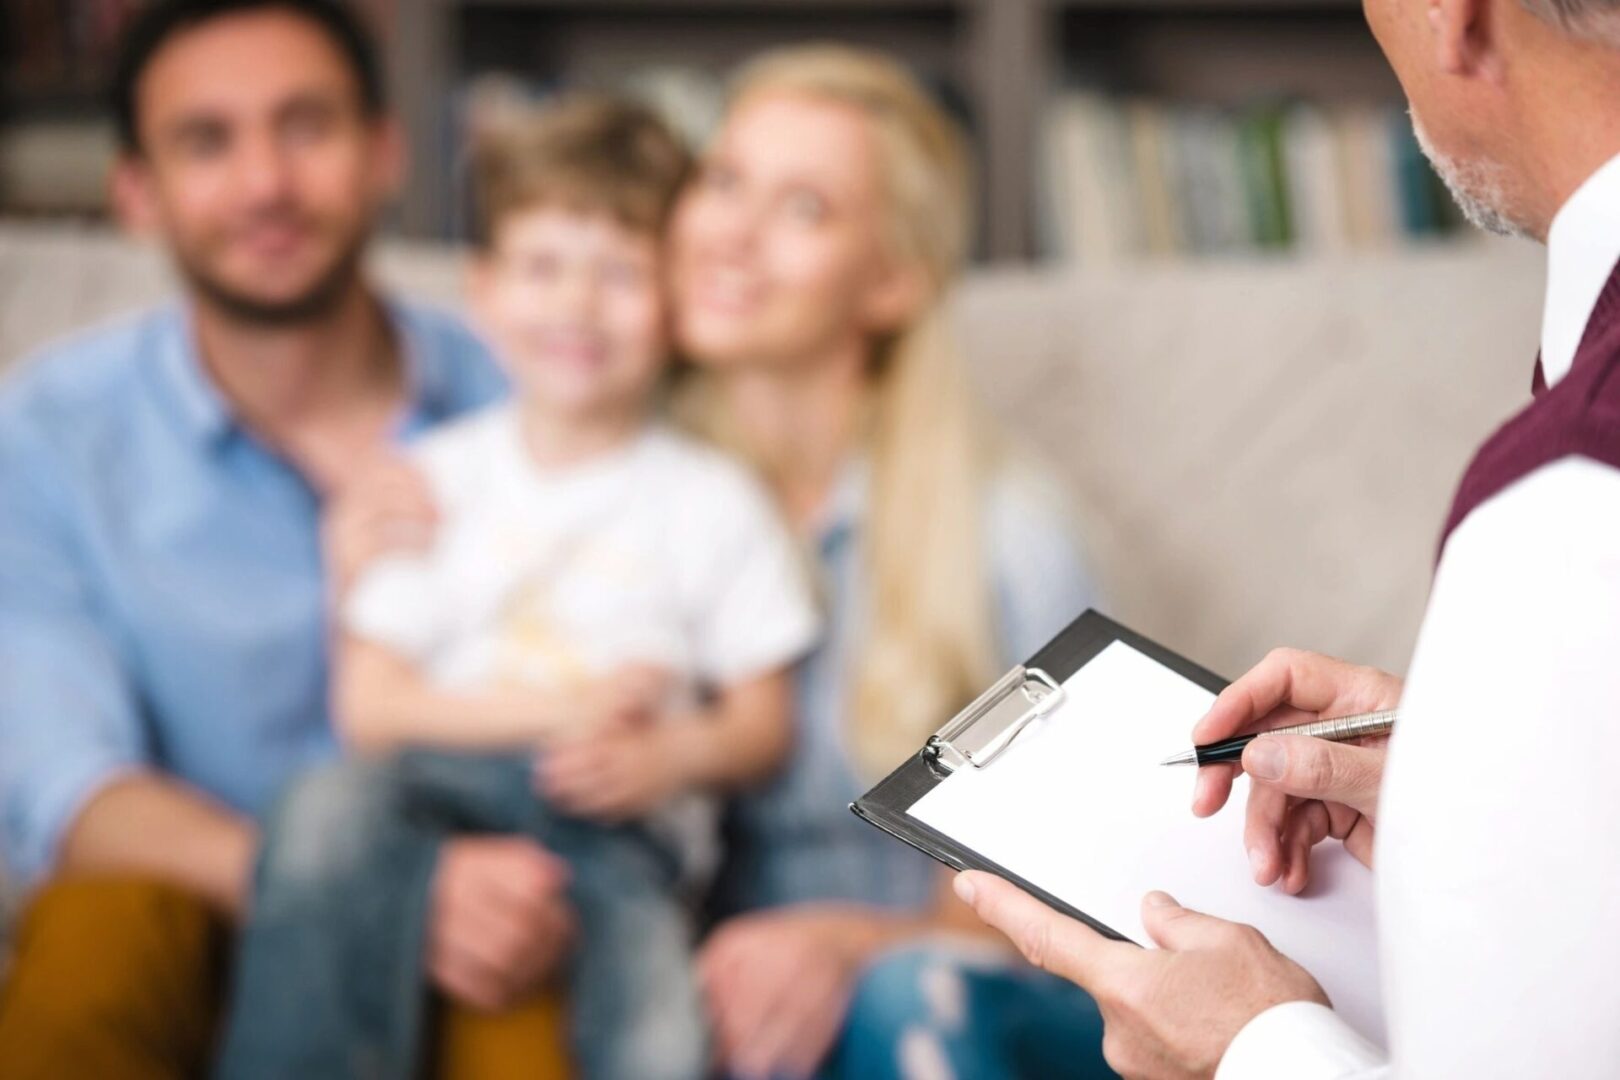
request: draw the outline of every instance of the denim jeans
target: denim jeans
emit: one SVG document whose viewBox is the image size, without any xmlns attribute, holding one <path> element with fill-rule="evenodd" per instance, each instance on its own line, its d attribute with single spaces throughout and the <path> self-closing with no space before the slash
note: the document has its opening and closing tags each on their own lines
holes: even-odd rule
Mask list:
<svg viewBox="0 0 1620 1080">
<path fill-rule="evenodd" d="M 1024 1077 L 1089 1079 L 1115 1076 L 1101 1054 L 1102 1022 L 1092 998 L 1068 982 L 999 957 L 985 956 L 979 948 L 926 943 L 897 949 L 880 956 L 861 977 L 842 1033 L 817 1080 L 1016 1080 Z"/>
<path fill-rule="evenodd" d="M 440 847 L 451 836 L 473 833 L 521 833 L 531 836 L 570 865 L 570 896 L 580 922 L 581 940 L 570 973 L 571 1038 L 576 1064 L 588 1078 L 695 1078 L 706 1072 L 707 1047 L 701 1008 L 691 974 L 691 923 L 677 891 L 679 868 L 674 853 L 639 826 L 603 827 L 553 814 L 533 792 L 528 756 L 412 751 L 387 761 L 349 761 L 313 772 L 294 784 L 266 825 L 256 871 L 252 912 L 239 946 L 229 1018 L 216 1074 L 223 1080 L 359 1078 L 402 1080 L 417 1074 L 427 1005 L 424 949 L 431 890 Z"/>
</svg>

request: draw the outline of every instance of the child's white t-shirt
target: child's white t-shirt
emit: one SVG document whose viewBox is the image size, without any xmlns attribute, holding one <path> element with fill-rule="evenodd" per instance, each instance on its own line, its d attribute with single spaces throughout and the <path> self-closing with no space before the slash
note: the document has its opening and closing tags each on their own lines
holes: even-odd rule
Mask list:
<svg viewBox="0 0 1620 1080">
<path fill-rule="evenodd" d="M 384 556 L 361 576 L 344 608 L 347 629 L 411 659 L 436 686 L 470 690 L 504 683 L 558 689 L 632 662 L 669 669 L 685 689 L 725 685 L 787 666 L 813 646 L 820 624 L 802 560 L 766 492 L 742 466 L 721 453 L 662 426 L 650 426 L 625 445 L 577 465 L 548 470 L 535 464 L 524 446 L 517 407 L 503 404 L 437 430 L 412 449 L 433 491 L 440 517 L 434 544 L 426 553 Z M 678 828 L 689 837 L 695 823 Z"/>
</svg>

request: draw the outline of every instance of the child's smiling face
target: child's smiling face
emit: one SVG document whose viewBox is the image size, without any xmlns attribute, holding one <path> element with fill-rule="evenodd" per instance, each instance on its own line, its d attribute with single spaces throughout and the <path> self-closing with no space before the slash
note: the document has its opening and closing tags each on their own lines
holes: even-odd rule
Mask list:
<svg viewBox="0 0 1620 1080">
<path fill-rule="evenodd" d="M 511 213 L 497 226 L 490 251 L 479 259 L 472 276 L 472 303 L 483 329 L 491 339 L 525 404 L 562 418 L 578 420 L 621 416 L 644 409 L 666 360 L 667 334 L 658 237 L 626 227 L 609 214 L 543 206 Z"/>
</svg>

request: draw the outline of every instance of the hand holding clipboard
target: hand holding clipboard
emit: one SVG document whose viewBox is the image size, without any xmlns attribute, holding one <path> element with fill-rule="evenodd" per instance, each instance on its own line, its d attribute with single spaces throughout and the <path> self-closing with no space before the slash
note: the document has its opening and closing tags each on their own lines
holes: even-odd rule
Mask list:
<svg viewBox="0 0 1620 1080">
<path fill-rule="evenodd" d="M 1259 928 L 1276 946 L 1316 975 L 1341 1012 L 1361 1030 L 1382 1037 L 1370 879 L 1367 870 L 1337 846 L 1319 852 L 1309 893 L 1298 897 L 1255 886 L 1243 859 L 1244 807 L 1228 806 L 1206 821 L 1186 813 L 1186 773 L 1158 766 L 1165 747 L 1183 740 L 1225 685 L 1217 676 L 1094 612 L 1087 612 L 1029 661 L 1006 676 L 854 806 L 859 815 L 955 868 L 988 870 L 1108 938 L 1144 943 L 1154 940 L 1141 901 L 1150 890 L 1167 889 L 1191 908 Z"/>
</svg>

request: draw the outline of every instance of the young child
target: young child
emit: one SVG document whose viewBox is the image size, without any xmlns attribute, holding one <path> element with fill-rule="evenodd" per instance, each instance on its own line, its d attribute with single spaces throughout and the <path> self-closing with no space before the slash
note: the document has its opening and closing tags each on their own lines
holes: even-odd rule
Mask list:
<svg viewBox="0 0 1620 1080">
<path fill-rule="evenodd" d="M 413 452 L 435 496 L 440 521 L 431 551 L 384 557 L 360 574 L 343 605 L 343 638 L 334 673 L 337 723 L 350 744 L 369 753 L 409 747 L 435 782 L 440 806 L 475 827 L 529 831 L 568 864 L 582 933 L 569 994 L 577 1063 L 595 1078 L 697 1077 L 709 1067 L 700 1009 L 690 972 L 686 898 L 715 862 L 711 793 L 764 778 L 791 743 L 786 667 L 810 647 L 818 626 L 800 560 L 765 494 L 738 465 L 653 419 L 668 349 L 660 233 L 690 163 L 682 146 L 650 112 L 625 104 L 581 99 L 492 140 L 478 162 L 480 237 L 470 278 L 472 308 L 514 382 L 514 401 L 430 434 Z"/>
</svg>

